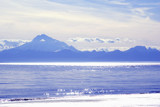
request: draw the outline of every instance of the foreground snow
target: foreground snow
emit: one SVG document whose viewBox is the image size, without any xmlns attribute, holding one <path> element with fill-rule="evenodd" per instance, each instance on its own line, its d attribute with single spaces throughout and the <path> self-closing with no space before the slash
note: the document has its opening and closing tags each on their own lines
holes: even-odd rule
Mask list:
<svg viewBox="0 0 160 107">
<path fill-rule="evenodd" d="M 4 102 L 0 104 L 0 107 L 46 107 L 44 106 L 49 107 L 135 107 L 139 106 L 156 107 L 160 107 L 160 94 L 133 94 L 129 95 L 112 95 L 94 96 L 79 96 L 73 97 L 55 98 L 42 100 L 26 101 L 8 102 Z"/>
</svg>

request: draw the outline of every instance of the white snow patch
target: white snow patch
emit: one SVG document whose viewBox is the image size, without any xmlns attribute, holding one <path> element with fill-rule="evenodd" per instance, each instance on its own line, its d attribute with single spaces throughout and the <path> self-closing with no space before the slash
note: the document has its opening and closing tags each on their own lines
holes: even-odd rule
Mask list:
<svg viewBox="0 0 160 107">
<path fill-rule="evenodd" d="M 39 40 L 42 42 L 43 42 L 47 41 L 44 39 Z"/>
</svg>

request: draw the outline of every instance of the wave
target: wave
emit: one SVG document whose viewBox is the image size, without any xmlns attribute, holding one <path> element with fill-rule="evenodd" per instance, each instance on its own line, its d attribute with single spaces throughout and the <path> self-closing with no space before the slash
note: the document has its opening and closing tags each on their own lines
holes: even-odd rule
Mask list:
<svg viewBox="0 0 160 107">
<path fill-rule="evenodd" d="M 9 107 L 18 107 L 16 106 L 25 107 L 32 107 L 45 106 L 50 107 L 55 106 L 59 106 L 63 107 L 64 106 L 74 107 L 75 105 L 79 107 L 86 106 L 90 106 L 95 107 L 99 106 L 104 107 L 108 106 L 111 107 L 119 107 L 130 106 L 134 107 L 141 106 L 154 106 L 159 107 L 160 105 L 159 98 L 160 100 L 160 94 L 119 94 L 117 95 L 109 95 L 91 96 L 78 96 L 54 98 L 35 99 L 10 99 L 1 101 L 0 107 L 2 106 Z"/>
<path fill-rule="evenodd" d="M 56 96 L 52 97 L 51 98 L 49 93 L 44 93 L 44 96 L 46 97 L 40 98 L 14 98 L 4 99 L 0 99 L 0 103 L 15 102 L 19 102 L 34 101 L 52 100 L 58 101 L 62 99 L 63 97 L 63 99 L 67 98 L 84 98 L 86 97 L 105 96 L 103 97 L 108 96 L 114 96 L 129 95 L 152 95 L 157 94 L 155 95 L 160 95 L 160 91 L 156 91 L 152 92 L 154 91 L 147 93 L 127 93 L 129 94 L 123 93 L 124 94 L 120 93 L 114 93 L 114 90 L 99 90 L 99 92 L 94 92 L 93 90 L 87 89 L 86 89 L 82 92 L 75 91 L 65 92 L 65 91 L 61 89 L 60 88 L 58 92 L 57 90 Z M 88 101 L 90 100 L 85 100 Z M 65 100 L 61 100 L 63 101 Z M 90 101 L 92 101 L 91 99 Z M 108 93 L 109 92 L 111 93 Z"/>
</svg>

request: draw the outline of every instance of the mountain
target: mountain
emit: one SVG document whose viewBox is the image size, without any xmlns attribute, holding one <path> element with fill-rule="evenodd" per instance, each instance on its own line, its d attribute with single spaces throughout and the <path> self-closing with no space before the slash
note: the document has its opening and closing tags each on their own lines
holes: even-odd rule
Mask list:
<svg viewBox="0 0 160 107">
<path fill-rule="evenodd" d="M 116 50 L 111 52 L 99 51 L 100 52 L 94 51 L 79 51 L 73 47 L 71 46 L 69 46 L 65 43 L 51 38 L 44 34 L 40 35 L 39 35 L 32 40 L 32 41 L 18 47 L 11 49 L 5 50 L 1 52 L 0 53 L 0 62 L 94 62 L 115 61 L 160 61 L 160 51 L 159 51 L 156 49 L 151 48 L 147 48 L 144 46 L 137 46 L 125 51 Z"/>
<path fill-rule="evenodd" d="M 65 43 L 57 40 L 55 39 L 51 39 L 53 38 L 46 36 L 48 35 L 43 34 L 41 35 L 39 35 L 35 37 L 32 41 L 25 44 L 16 48 L 15 49 L 19 51 L 19 50 L 28 51 L 39 51 L 52 52 L 56 52 L 66 49 L 74 51 L 77 51 L 77 49 L 73 48 L 75 47 L 69 46 Z"/>
<path fill-rule="evenodd" d="M 117 50 L 117 51 L 118 52 L 114 51 L 110 54 L 112 54 L 112 58 L 113 56 L 116 60 L 119 59 L 121 61 L 125 60 L 126 61 L 160 61 L 160 51 L 156 49 L 152 48 L 148 47 L 150 48 L 146 48 L 145 46 L 138 46 L 134 47 L 122 52 Z M 114 57 L 113 55 L 114 53 Z"/>
</svg>

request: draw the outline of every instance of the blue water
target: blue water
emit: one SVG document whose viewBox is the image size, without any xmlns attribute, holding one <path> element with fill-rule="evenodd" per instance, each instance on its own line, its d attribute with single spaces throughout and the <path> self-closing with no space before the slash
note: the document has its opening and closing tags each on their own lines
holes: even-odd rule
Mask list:
<svg viewBox="0 0 160 107">
<path fill-rule="evenodd" d="M 160 93 L 160 65 L 122 65 L 117 66 L 113 65 L 107 66 L 107 64 L 102 66 L 80 66 L 76 65 L 72 66 L 68 65 L 20 65 L 0 64 L 0 99 L 29 98 L 37 98 L 60 97 L 64 96 L 85 95 L 91 95 L 114 94 L 123 94 L 146 93 Z"/>
</svg>

